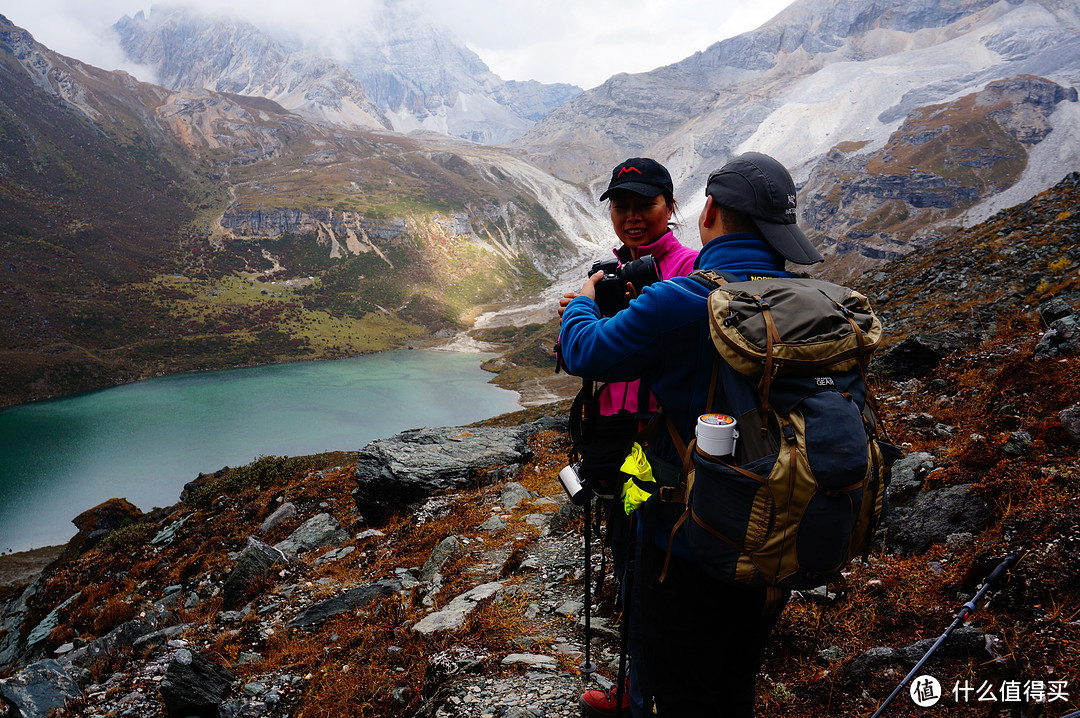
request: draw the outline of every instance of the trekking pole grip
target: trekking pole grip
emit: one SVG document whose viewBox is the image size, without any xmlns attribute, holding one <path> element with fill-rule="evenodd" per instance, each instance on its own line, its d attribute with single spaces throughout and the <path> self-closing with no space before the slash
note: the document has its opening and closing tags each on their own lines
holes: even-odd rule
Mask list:
<svg viewBox="0 0 1080 718">
<path fill-rule="evenodd" d="M 1004 576 L 1016 563 L 1020 557 L 1019 553 L 1014 553 L 1005 557 L 1001 562 L 991 573 L 984 583 L 990 586 L 994 586 L 1001 581 Z"/>
</svg>

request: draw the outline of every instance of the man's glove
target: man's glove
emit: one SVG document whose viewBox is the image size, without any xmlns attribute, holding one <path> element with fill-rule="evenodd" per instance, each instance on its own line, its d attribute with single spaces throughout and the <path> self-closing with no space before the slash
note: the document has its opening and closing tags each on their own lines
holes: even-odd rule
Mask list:
<svg viewBox="0 0 1080 718">
<path fill-rule="evenodd" d="M 624 509 L 627 515 L 631 514 L 649 499 L 656 489 L 656 482 L 650 465 L 640 445 L 635 442 L 630 452 L 622 465 L 620 470 L 631 477 L 623 485 L 622 496 Z"/>
</svg>

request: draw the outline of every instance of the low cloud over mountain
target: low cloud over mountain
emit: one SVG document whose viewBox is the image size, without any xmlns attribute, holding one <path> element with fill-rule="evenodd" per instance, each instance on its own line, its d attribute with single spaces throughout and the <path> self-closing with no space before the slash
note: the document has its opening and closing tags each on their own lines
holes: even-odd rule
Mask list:
<svg viewBox="0 0 1080 718">
<path fill-rule="evenodd" d="M 324 47 L 317 40 L 289 37 L 280 30 L 265 31 L 250 23 L 207 16 L 192 10 L 154 8 L 148 15 L 125 16 L 114 26 L 131 60 L 154 68 L 159 83 L 171 89 L 204 89 L 267 97 L 284 106 L 333 123 L 368 128 L 380 127 L 401 132 L 424 130 L 484 143 L 500 143 L 518 136 L 555 107 L 581 92 L 574 85 L 503 81 L 449 31 L 408 13 L 404 5 L 380 3 L 368 24 L 351 29 L 355 36 L 348 44 L 328 38 Z"/>
</svg>

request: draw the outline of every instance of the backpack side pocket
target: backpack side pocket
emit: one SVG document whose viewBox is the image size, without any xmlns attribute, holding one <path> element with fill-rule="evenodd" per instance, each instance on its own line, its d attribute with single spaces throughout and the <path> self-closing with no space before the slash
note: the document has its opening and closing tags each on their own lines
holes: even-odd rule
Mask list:
<svg viewBox="0 0 1080 718">
<path fill-rule="evenodd" d="M 690 503 L 691 520 L 687 522 L 687 541 L 696 560 L 711 576 L 730 581 L 752 580 L 753 567 L 748 555 L 764 543 L 774 520 L 772 496 L 768 489 L 766 477 L 770 474 L 777 459 L 776 455 L 766 456 L 743 467 L 734 467 L 694 451 L 695 478 Z"/>
</svg>

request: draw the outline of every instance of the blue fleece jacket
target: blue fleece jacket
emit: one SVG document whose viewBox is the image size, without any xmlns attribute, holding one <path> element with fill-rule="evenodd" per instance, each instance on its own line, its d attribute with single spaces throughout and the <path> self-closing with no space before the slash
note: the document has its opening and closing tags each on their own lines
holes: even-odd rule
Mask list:
<svg viewBox="0 0 1080 718">
<path fill-rule="evenodd" d="M 707 311 L 708 288 L 690 278 L 678 277 L 646 287 L 627 309 L 610 318 L 602 318 L 595 302 L 587 297 L 577 297 L 569 303 L 562 317 L 560 342 L 563 360 L 569 373 L 599 381 L 627 381 L 638 378 L 648 379 L 654 394 L 670 416 L 684 443 L 693 437 L 697 417 L 706 412 L 706 403 L 715 353 L 709 334 Z M 756 233 L 737 233 L 716 238 L 703 248 L 695 263 L 695 268 L 730 272 L 743 280 L 759 276 L 787 277 L 783 259 Z M 653 447 L 658 457 L 674 463 L 682 463 L 670 440 L 662 431 Z"/>
</svg>

